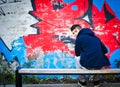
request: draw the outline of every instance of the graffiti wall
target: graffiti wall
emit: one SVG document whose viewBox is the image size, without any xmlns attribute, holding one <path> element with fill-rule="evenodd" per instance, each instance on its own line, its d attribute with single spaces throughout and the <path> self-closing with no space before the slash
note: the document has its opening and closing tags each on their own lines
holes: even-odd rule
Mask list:
<svg viewBox="0 0 120 87">
<path fill-rule="evenodd" d="M 63 0 L 0 0 L 0 53 L 9 64 L 18 63 L 18 66 L 13 66 L 13 68 L 18 67 L 22 67 L 43 68 L 76 68 L 76 65 L 74 57 L 75 57 L 74 52 L 74 44 L 75 40 L 71 33 L 69 28 L 73 24 L 79 24 L 83 27 L 86 27 L 92 29 L 95 33 L 102 41 L 106 46 L 108 48 L 109 52 L 107 55 L 109 59 L 111 64 L 110 68 L 120 68 L 120 10 L 118 10 L 120 7 L 120 1 L 118 0 Z"/>
</svg>

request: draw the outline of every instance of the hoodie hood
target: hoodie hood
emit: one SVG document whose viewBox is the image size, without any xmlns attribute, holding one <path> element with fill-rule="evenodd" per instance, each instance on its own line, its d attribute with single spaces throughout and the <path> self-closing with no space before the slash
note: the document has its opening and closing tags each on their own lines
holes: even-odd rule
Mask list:
<svg viewBox="0 0 120 87">
<path fill-rule="evenodd" d="M 94 36 L 94 32 L 88 28 L 84 28 L 81 30 L 80 31 L 78 34 L 78 36 L 81 35 L 86 34 L 92 36 Z"/>
</svg>

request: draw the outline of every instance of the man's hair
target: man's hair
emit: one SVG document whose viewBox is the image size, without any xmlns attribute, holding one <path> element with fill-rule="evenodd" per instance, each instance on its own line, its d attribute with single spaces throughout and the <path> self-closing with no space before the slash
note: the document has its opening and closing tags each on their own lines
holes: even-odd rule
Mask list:
<svg viewBox="0 0 120 87">
<path fill-rule="evenodd" d="M 72 32 L 75 28 L 79 28 L 78 29 L 82 28 L 79 24 L 75 24 L 73 25 L 72 25 L 70 29 L 71 29 Z"/>
</svg>

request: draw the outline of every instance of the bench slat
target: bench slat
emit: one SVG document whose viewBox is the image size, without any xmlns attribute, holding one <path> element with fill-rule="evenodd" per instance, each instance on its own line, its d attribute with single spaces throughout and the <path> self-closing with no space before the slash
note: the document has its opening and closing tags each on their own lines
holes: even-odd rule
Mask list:
<svg viewBox="0 0 120 87">
<path fill-rule="evenodd" d="M 120 69 L 106 69 L 96 70 L 92 70 L 78 69 L 42 69 L 30 68 L 24 69 L 26 68 L 22 68 L 18 70 L 18 73 L 23 74 L 53 74 L 51 75 L 58 74 L 120 74 Z"/>
<path fill-rule="evenodd" d="M 54 75 L 59 74 L 63 75 L 62 74 L 66 75 L 64 74 L 68 75 L 71 74 L 69 75 L 74 74 L 75 76 L 75 74 L 79 75 L 77 74 L 120 74 L 120 69 L 107 69 L 95 70 L 91 70 L 77 69 L 42 69 L 38 68 L 40 69 L 32 68 L 20 68 L 22 69 L 17 69 L 16 72 L 16 87 L 22 87 L 22 75 L 25 74 L 39 74 L 40 75 L 45 74 L 43 75 L 47 74 L 50 75 L 48 74 Z"/>
</svg>

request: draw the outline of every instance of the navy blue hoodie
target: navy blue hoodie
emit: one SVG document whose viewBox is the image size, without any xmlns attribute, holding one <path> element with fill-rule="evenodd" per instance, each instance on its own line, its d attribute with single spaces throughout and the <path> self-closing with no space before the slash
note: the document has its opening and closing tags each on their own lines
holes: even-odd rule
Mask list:
<svg viewBox="0 0 120 87">
<path fill-rule="evenodd" d="M 76 39 L 75 46 L 75 52 L 76 56 L 81 56 L 80 60 L 80 64 L 86 68 L 102 68 L 104 66 L 109 66 L 110 64 L 109 60 L 105 55 L 106 52 L 107 54 L 107 49 L 104 45 L 99 38 L 94 35 L 94 31 L 93 33 L 90 29 L 87 28 L 83 28 L 85 29 L 80 30 Z"/>
</svg>

